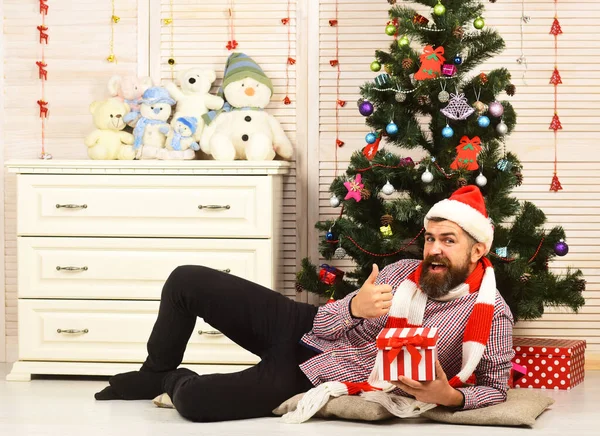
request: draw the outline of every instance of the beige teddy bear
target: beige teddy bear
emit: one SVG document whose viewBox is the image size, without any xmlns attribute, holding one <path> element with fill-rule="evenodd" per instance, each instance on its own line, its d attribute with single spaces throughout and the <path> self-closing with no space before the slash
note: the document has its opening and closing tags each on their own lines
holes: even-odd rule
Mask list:
<svg viewBox="0 0 600 436">
<path fill-rule="evenodd" d="M 96 129 L 85 138 L 84 142 L 88 149 L 88 155 L 91 159 L 98 160 L 134 160 L 135 154 L 132 145 L 134 141 L 133 135 L 127 132 L 122 131 L 125 127 L 124 117 L 128 114 L 130 110 L 128 105 L 116 98 L 110 98 L 103 101 L 95 101 L 90 105 L 90 109 Z"/>
</svg>

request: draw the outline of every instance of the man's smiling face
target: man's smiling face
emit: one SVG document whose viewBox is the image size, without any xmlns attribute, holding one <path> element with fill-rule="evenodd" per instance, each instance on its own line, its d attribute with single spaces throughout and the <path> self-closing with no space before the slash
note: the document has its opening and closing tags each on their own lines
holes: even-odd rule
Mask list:
<svg viewBox="0 0 600 436">
<path fill-rule="evenodd" d="M 422 290 L 430 297 L 435 299 L 445 296 L 452 289 L 465 281 L 468 276 L 474 269 L 481 255 L 480 251 L 483 244 L 478 243 L 454 222 L 446 220 L 430 220 L 426 231 L 423 258 L 423 266 L 419 284 Z"/>
</svg>

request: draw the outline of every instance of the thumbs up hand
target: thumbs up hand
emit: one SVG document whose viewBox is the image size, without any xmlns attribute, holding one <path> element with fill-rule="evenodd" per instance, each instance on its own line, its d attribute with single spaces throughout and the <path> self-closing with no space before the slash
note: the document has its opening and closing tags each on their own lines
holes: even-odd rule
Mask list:
<svg viewBox="0 0 600 436">
<path fill-rule="evenodd" d="M 392 287 L 386 284 L 378 285 L 374 285 L 379 272 L 377 265 L 373 263 L 373 270 L 357 294 L 353 298 L 350 305 L 351 314 L 355 317 L 362 318 L 378 318 L 388 313 L 392 303 Z"/>
</svg>

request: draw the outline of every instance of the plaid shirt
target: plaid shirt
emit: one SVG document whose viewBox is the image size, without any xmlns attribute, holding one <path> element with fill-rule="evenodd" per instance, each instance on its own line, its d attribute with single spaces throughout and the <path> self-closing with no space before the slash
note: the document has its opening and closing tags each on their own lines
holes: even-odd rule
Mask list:
<svg viewBox="0 0 600 436">
<path fill-rule="evenodd" d="M 314 385 L 329 381 L 363 382 L 367 380 L 374 365 L 377 352 L 375 341 L 378 334 L 385 327 L 387 315 L 374 319 L 354 319 L 350 313 L 350 302 L 357 290 L 343 299 L 325 305 L 319 308 L 311 331 L 303 336 L 301 342 L 320 353 L 301 364 L 300 368 Z M 482 358 L 475 371 L 477 385 L 459 388 L 465 398 L 464 409 L 473 409 L 491 405 L 505 401 L 512 359 L 514 355 L 512 344 L 513 317 L 501 295 L 496 291 L 495 307 L 489 340 Z M 477 297 L 477 292 L 446 303 L 428 299 L 424 315 L 423 327 L 438 327 L 439 334 L 438 347 L 438 358 L 448 378 L 455 376 L 461 370 L 463 333 Z M 420 262 L 416 260 L 402 260 L 382 269 L 375 284 L 390 284 L 394 290 L 416 269 Z M 395 389 L 394 394 L 410 396 L 399 389 Z"/>
</svg>

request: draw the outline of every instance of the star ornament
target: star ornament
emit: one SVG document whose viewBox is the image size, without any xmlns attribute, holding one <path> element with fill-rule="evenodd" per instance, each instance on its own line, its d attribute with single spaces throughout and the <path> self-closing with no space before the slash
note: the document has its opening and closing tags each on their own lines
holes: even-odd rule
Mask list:
<svg viewBox="0 0 600 436">
<path fill-rule="evenodd" d="M 357 202 L 361 201 L 362 197 L 361 196 L 361 192 L 364 187 L 364 184 L 360 182 L 362 178 L 361 174 L 357 174 L 354 180 L 352 181 L 345 182 L 344 185 L 348 190 L 348 192 L 344 199 L 347 200 L 352 198 Z"/>
</svg>

